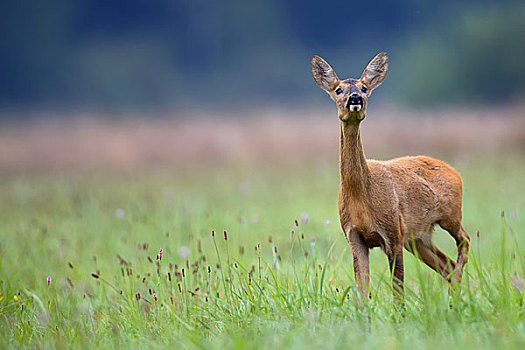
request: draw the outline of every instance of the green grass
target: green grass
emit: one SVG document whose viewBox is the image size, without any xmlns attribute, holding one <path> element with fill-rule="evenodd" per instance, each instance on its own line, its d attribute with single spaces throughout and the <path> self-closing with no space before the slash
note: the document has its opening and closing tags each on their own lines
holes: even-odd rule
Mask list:
<svg viewBox="0 0 525 350">
<path fill-rule="evenodd" d="M 159 347 L 173 344 L 185 348 L 440 348 L 525 348 L 525 311 L 522 282 L 525 278 L 525 212 L 524 181 L 525 165 L 521 158 L 496 161 L 490 158 L 456 166 L 464 178 L 464 225 L 471 236 L 472 246 L 461 289 L 450 298 L 447 286 L 438 275 L 405 252 L 406 304 L 404 312 L 394 310 L 386 257 L 379 249 L 372 252 L 371 290 L 374 298 L 357 309 L 351 252 L 340 230 L 336 205 L 338 178 L 336 164 L 306 168 L 251 168 L 184 170 L 150 170 L 132 174 L 116 173 L 4 176 L 0 180 L 1 195 L 0 210 L 0 347 Z M 455 258 L 454 241 L 443 231 L 438 230 L 434 236 L 439 245 Z M 156 259 L 161 247 L 164 251 L 161 261 Z M 300 219 L 307 212 L 308 222 Z"/>
</svg>

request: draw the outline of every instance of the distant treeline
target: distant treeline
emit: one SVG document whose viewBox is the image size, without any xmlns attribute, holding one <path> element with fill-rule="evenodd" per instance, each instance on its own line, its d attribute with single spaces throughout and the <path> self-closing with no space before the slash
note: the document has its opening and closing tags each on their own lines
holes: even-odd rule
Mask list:
<svg viewBox="0 0 525 350">
<path fill-rule="evenodd" d="M 197 104 L 209 107 L 238 103 L 242 105 L 268 103 L 299 103 L 323 97 L 312 80 L 309 63 L 311 55 L 318 54 L 326 58 L 342 77 L 358 77 L 367 62 L 379 51 L 388 51 L 390 58 L 390 71 L 384 87 L 377 98 L 412 105 L 431 105 L 443 103 L 502 103 L 521 98 L 525 93 L 525 2 L 521 0 L 418 1 L 414 0 L 354 1 L 254 0 L 131 0 L 121 1 L 99 0 L 5 0 L 0 13 L 0 107 L 150 108 L 183 107 Z"/>
</svg>

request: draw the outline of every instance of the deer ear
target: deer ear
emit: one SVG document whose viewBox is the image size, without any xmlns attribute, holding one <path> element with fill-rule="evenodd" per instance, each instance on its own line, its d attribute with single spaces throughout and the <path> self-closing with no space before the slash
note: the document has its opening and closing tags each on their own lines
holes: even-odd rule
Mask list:
<svg viewBox="0 0 525 350">
<path fill-rule="evenodd" d="M 388 57 L 385 52 L 381 52 L 372 59 L 365 69 L 362 75 L 361 79 L 366 85 L 370 91 L 371 91 L 380 85 L 385 79 L 388 68 Z"/>
<path fill-rule="evenodd" d="M 323 89 L 327 92 L 329 92 L 336 88 L 339 83 L 339 80 L 335 72 L 331 66 L 324 60 L 318 56 L 313 56 L 311 62 L 313 76 L 317 84 Z"/>
</svg>

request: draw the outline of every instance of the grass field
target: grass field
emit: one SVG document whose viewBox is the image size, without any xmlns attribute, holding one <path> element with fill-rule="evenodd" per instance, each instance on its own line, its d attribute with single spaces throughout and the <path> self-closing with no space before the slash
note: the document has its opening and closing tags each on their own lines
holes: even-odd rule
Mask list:
<svg viewBox="0 0 525 350">
<path fill-rule="evenodd" d="M 454 164 L 464 179 L 464 224 L 471 237 L 472 245 L 462 287 L 449 297 L 448 287 L 436 274 L 405 251 L 406 305 L 404 312 L 393 310 L 387 259 L 379 249 L 372 252 L 371 277 L 372 299 L 357 309 L 351 253 L 340 229 L 337 208 L 338 172 L 335 153 L 330 161 L 312 164 L 271 165 L 185 168 L 145 168 L 138 171 L 109 171 L 7 174 L 0 176 L 0 348 L 19 347 L 52 348 L 56 347 L 159 348 L 167 345 L 185 348 L 375 348 L 379 349 L 424 348 L 525 348 L 525 176 L 525 166 L 522 155 L 482 156 Z M 454 241 L 443 231 L 437 230 L 434 238 L 447 253 L 455 257 Z"/>
</svg>

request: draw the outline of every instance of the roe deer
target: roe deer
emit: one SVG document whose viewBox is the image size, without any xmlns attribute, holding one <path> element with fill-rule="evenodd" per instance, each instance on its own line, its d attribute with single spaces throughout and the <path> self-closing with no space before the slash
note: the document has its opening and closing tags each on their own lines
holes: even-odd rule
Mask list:
<svg viewBox="0 0 525 350">
<path fill-rule="evenodd" d="M 424 156 L 408 156 L 385 161 L 367 160 L 363 151 L 360 133 L 360 124 L 365 118 L 368 99 L 372 91 L 382 83 L 385 78 L 388 66 L 388 56 L 383 52 L 372 59 L 359 79 L 339 80 L 333 68 L 320 57 L 314 56 L 311 62 L 313 75 L 316 82 L 336 102 L 341 129 L 340 152 L 340 183 L 338 203 L 342 229 L 352 249 L 356 284 L 362 295 L 369 295 L 369 248 L 380 247 L 387 254 L 392 275 L 395 294 L 402 296 L 404 276 L 403 265 L 403 246 L 452 284 L 452 273 L 457 284 L 461 282 L 463 267 L 467 260 L 470 239 L 462 224 L 462 181 L 457 171 L 443 161 Z M 456 241 L 458 252 L 457 262 L 453 260 L 432 243 L 432 231 L 436 223 L 448 232 Z"/>
</svg>

